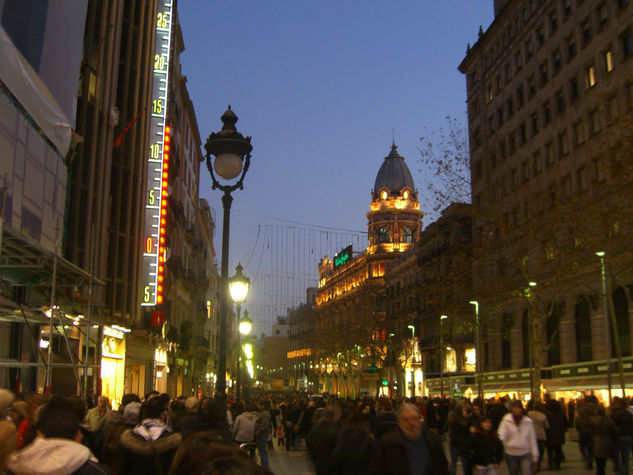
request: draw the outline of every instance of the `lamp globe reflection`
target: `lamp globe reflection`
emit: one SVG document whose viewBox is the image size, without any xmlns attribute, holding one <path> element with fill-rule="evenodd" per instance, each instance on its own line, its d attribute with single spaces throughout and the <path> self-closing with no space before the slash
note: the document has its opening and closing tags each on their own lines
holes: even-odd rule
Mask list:
<svg viewBox="0 0 633 475">
<path fill-rule="evenodd" d="M 252 320 L 248 317 L 248 311 L 244 311 L 244 315 L 239 321 L 239 330 L 240 334 L 245 336 L 249 335 L 252 329 L 253 324 Z"/>
<path fill-rule="evenodd" d="M 250 287 L 250 281 L 242 272 L 243 268 L 239 262 L 236 268 L 236 274 L 229 279 L 229 291 L 232 299 L 234 303 L 239 304 L 243 303 L 247 297 Z"/>
</svg>

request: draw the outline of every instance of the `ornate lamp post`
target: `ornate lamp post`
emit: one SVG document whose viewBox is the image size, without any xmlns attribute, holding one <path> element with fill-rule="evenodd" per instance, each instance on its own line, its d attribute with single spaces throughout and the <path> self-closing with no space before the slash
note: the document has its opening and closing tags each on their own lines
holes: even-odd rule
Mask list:
<svg viewBox="0 0 633 475">
<path fill-rule="evenodd" d="M 220 132 L 210 134 L 205 145 L 207 167 L 212 179 L 212 189 L 219 189 L 224 192 L 222 198 L 224 214 L 223 225 L 221 264 L 219 324 L 219 355 L 217 373 L 216 396 L 224 401 L 226 397 L 226 329 L 228 305 L 228 272 L 230 209 L 232 201 L 231 193 L 237 189 L 243 189 L 243 180 L 249 168 L 252 148 L 251 137 L 245 137 L 237 131 L 235 124 L 238 118 L 229 106 L 227 111 L 221 117 L 223 126 Z M 216 178 L 215 173 L 224 180 L 232 180 L 239 176 L 238 181 L 233 184 L 220 184 Z"/>
<path fill-rule="evenodd" d="M 481 346 L 481 332 L 479 316 L 479 302 L 475 300 L 468 302 L 475 307 L 475 322 L 476 338 L 475 336 L 476 344 L 476 367 L 478 375 L 478 395 L 479 399 L 483 402 L 484 397 L 483 388 L 483 376 L 482 372 L 483 366 Z M 485 409 L 485 403 L 484 405 L 484 411 Z"/>
<path fill-rule="evenodd" d="M 236 268 L 236 274 L 229 279 L 229 292 L 232 300 L 237 306 L 237 320 L 238 324 L 237 341 L 237 353 L 236 390 L 236 397 L 239 401 L 240 395 L 240 367 L 239 363 L 240 359 L 240 337 L 242 321 L 240 318 L 241 304 L 246 300 L 250 287 L 250 281 L 242 272 L 243 268 L 239 262 Z M 245 319 L 247 314 L 245 310 Z M 248 331 L 250 332 L 250 327 Z"/>
</svg>

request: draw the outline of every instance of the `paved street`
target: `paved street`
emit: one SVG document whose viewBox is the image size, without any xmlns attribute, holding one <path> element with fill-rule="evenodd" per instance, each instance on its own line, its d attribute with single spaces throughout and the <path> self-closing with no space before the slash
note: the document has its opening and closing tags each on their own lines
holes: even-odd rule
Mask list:
<svg viewBox="0 0 633 475">
<path fill-rule="evenodd" d="M 311 475 L 315 473 L 312 463 L 306 450 L 294 451 L 287 452 L 284 448 L 275 446 L 275 450 L 269 451 L 270 464 L 272 472 L 276 475 Z M 586 470 L 581 460 L 577 442 L 567 441 L 563 448 L 566 460 L 563 464 L 560 472 L 549 471 L 542 469 L 540 473 L 546 474 L 551 473 L 565 473 L 581 475 L 590 475 L 596 471 Z M 500 469 L 500 474 L 508 474 L 507 469 L 503 463 Z M 612 466 L 609 461 L 607 468 L 607 472 L 612 472 Z M 445 442 L 445 453 L 449 456 L 448 446 Z M 462 474 L 461 467 L 459 467 L 457 473 Z M 543 466 L 547 466 L 546 460 Z"/>
</svg>

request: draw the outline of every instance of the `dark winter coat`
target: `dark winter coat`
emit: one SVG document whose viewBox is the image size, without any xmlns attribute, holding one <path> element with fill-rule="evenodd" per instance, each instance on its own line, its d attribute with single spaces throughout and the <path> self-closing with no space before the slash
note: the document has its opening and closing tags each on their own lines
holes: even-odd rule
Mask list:
<svg viewBox="0 0 633 475">
<path fill-rule="evenodd" d="M 338 439 L 332 458 L 332 474 L 347 475 L 363 475 L 367 473 L 372 452 L 373 442 L 367 427 L 356 425 L 350 425 L 342 430 Z"/>
<path fill-rule="evenodd" d="M 317 475 L 325 475 L 331 473 L 332 459 L 332 455 L 336 447 L 338 434 L 340 428 L 339 424 L 326 418 L 321 418 L 317 424 L 313 427 L 306 440 L 306 445 L 315 467 Z"/>
<path fill-rule="evenodd" d="M 468 444 L 468 440 L 471 434 L 470 433 L 469 420 L 463 417 L 455 417 L 449 425 L 450 446 L 453 448 L 465 449 Z"/>
<path fill-rule="evenodd" d="M 372 432 L 376 438 L 380 437 L 385 433 L 396 428 L 397 428 L 397 419 L 394 413 L 390 412 L 379 412 L 374 419 Z"/>
<path fill-rule="evenodd" d="M 633 417 L 629 411 L 624 407 L 612 408 L 610 416 L 618 430 L 621 436 L 633 436 Z"/>
<path fill-rule="evenodd" d="M 199 414 L 193 413 L 187 413 L 177 419 L 175 426 L 175 430 L 181 433 L 183 440 L 191 435 L 201 431 L 205 429 L 202 419 Z"/>
<path fill-rule="evenodd" d="M 494 431 L 487 433 L 479 430 L 470 436 L 468 443 L 468 452 L 471 465 L 477 465 L 486 466 L 490 464 L 500 464 L 503 459 L 504 450 L 502 443 Z"/>
<path fill-rule="evenodd" d="M 594 444 L 594 456 L 597 458 L 610 458 L 616 455 L 617 449 L 616 439 L 620 435 L 618 429 L 610 418 L 605 416 L 595 416 L 595 429 L 593 442 Z"/>
<path fill-rule="evenodd" d="M 174 456 L 183 439 L 180 433 L 173 433 L 165 432 L 161 437 L 156 440 L 146 440 L 138 436 L 128 429 L 121 436 L 121 442 L 123 449 L 122 459 L 119 473 L 122 475 L 163 475 L 168 473 Z"/>
<path fill-rule="evenodd" d="M 403 434 L 399 428 L 385 434 L 374 443 L 372 456 L 368 473 L 372 475 L 410 475 L 409 464 L 405 439 Z M 429 460 L 429 475 L 448 475 L 448 463 L 439 438 L 424 425 L 422 427 L 422 435 L 427 445 Z"/>
<path fill-rule="evenodd" d="M 565 440 L 565 434 L 567 427 L 566 420 L 560 404 L 556 401 L 552 400 L 547 403 L 546 414 L 550 428 L 546 431 L 547 435 L 547 445 L 553 447 L 562 445 Z"/>
</svg>

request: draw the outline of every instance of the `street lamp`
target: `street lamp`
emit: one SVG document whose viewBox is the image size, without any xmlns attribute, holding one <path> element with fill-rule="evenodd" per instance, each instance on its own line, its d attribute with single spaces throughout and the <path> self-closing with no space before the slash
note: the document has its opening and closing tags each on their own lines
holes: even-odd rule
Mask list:
<svg viewBox="0 0 633 475">
<path fill-rule="evenodd" d="M 443 376 L 444 378 L 444 367 L 446 358 L 443 337 L 443 324 L 444 320 L 448 319 L 448 315 L 441 315 L 440 318 L 440 393 L 442 400 L 444 396 Z M 449 395 L 450 393 L 450 383 L 449 385 Z"/>
<path fill-rule="evenodd" d="M 525 291 L 525 295 L 528 299 L 528 348 L 529 356 L 528 354 L 529 364 L 530 392 L 530 396 L 533 401 L 534 397 L 534 385 L 533 350 L 533 344 L 532 340 L 533 330 L 533 315 L 534 311 L 530 304 L 532 295 L 531 288 L 537 287 L 537 283 L 533 281 L 529 281 L 529 286 Z"/>
<path fill-rule="evenodd" d="M 607 371 L 607 378 L 608 390 L 609 406 L 612 402 L 612 391 L 611 368 L 611 355 L 612 351 L 611 344 L 611 331 L 609 318 L 607 294 L 605 257 L 606 253 L 603 251 L 599 251 L 595 253 L 600 259 L 601 263 L 601 275 L 604 312 L 605 344 L 605 348 Z"/>
<path fill-rule="evenodd" d="M 221 131 L 209 135 L 205 145 L 207 167 L 212 179 L 212 189 L 219 189 L 224 192 L 222 199 L 224 213 L 223 218 L 222 252 L 221 256 L 220 305 L 218 322 L 219 352 L 217 374 L 216 395 L 221 401 L 223 409 L 225 406 L 224 401 L 226 397 L 226 344 L 227 338 L 226 331 L 228 304 L 228 273 L 230 210 L 232 199 L 231 193 L 237 189 L 243 189 L 243 180 L 249 168 L 252 148 L 251 137 L 245 137 L 237 131 L 235 125 L 238 119 L 229 105 L 227 110 L 221 117 L 223 124 Z M 220 184 L 216 178 L 215 173 L 224 180 L 232 180 L 239 175 L 238 181 L 233 184 Z"/>
<path fill-rule="evenodd" d="M 237 320 L 238 324 L 237 341 L 236 394 L 236 399 L 240 399 L 240 333 L 242 333 L 242 321 L 240 318 L 241 304 L 246 300 L 250 287 L 250 281 L 242 272 L 243 268 L 240 263 L 237 264 L 235 275 L 229 279 L 229 292 L 232 300 L 237 306 Z M 245 310 L 245 318 L 248 318 L 247 313 Z M 247 331 L 250 332 L 250 326 Z"/>
<path fill-rule="evenodd" d="M 481 333 L 479 317 L 479 305 L 478 301 L 473 300 L 468 303 L 475 306 L 476 326 L 475 328 L 476 332 L 476 367 L 478 375 L 478 396 L 483 404 L 483 390 L 482 367 L 481 338 Z M 483 406 L 485 409 L 485 404 Z"/>
<path fill-rule="evenodd" d="M 238 320 L 237 345 L 237 363 L 236 386 L 236 399 L 239 400 L 241 395 L 241 363 L 240 365 L 241 357 L 241 350 L 240 335 L 247 336 L 250 334 L 252 328 L 253 322 L 248 316 L 248 312 L 246 310 L 243 317 Z"/>
<path fill-rule="evenodd" d="M 414 362 L 415 344 L 415 326 L 413 325 L 408 325 L 407 328 L 412 330 L 412 345 L 411 364 L 410 362 L 411 370 L 411 396 L 415 398 L 415 376 L 413 362 Z"/>
</svg>

